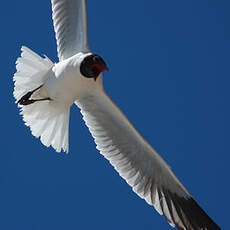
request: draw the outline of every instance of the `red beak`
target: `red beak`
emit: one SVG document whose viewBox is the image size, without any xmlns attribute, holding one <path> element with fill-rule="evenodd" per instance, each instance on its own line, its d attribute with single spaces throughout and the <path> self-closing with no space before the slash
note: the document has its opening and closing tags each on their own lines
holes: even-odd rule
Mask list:
<svg viewBox="0 0 230 230">
<path fill-rule="evenodd" d="M 92 65 L 97 68 L 99 70 L 99 74 L 93 79 L 96 81 L 100 74 L 104 71 L 109 71 L 108 67 L 104 66 L 101 66 L 97 64 Z"/>
<path fill-rule="evenodd" d="M 105 67 L 102 67 L 102 71 L 109 71 L 109 68 Z"/>
</svg>

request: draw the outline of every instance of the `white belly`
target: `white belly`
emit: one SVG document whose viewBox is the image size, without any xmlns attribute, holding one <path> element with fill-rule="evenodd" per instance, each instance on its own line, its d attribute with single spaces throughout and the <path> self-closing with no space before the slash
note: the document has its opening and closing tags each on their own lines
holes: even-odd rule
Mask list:
<svg viewBox="0 0 230 230">
<path fill-rule="evenodd" d="M 48 97 L 53 100 L 64 106 L 68 107 L 72 105 L 81 94 L 87 93 L 93 90 L 101 89 L 102 87 L 101 76 L 97 79 L 97 83 L 93 78 L 87 78 L 81 75 L 79 66 L 73 58 L 66 60 L 59 63 L 54 66 L 52 74 L 45 84 L 44 87 L 47 92 Z"/>
<path fill-rule="evenodd" d="M 78 86 L 77 76 L 75 76 L 75 77 L 68 74 L 62 75 L 57 77 L 54 73 L 48 80 L 46 83 L 44 87 L 45 87 L 47 91 L 48 97 L 55 101 L 62 103 L 60 104 L 65 104 L 68 106 L 72 104 L 76 99 L 77 96 Z"/>
</svg>

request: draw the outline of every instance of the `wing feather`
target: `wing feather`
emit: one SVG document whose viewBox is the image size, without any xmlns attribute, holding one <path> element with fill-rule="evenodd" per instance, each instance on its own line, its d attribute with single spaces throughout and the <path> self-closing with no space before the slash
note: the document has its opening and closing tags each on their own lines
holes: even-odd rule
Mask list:
<svg viewBox="0 0 230 230">
<path fill-rule="evenodd" d="M 159 214 L 163 214 L 171 226 L 177 226 L 178 229 L 191 230 L 221 230 L 199 206 L 177 178 L 166 163 L 156 152 L 140 135 L 117 107 L 104 92 L 98 92 L 79 98 L 75 103 L 80 107 L 83 118 L 91 133 L 94 138 L 97 148 L 104 157 L 107 158 L 114 167 L 140 197 L 144 199 L 151 205 L 153 205 Z"/>
<path fill-rule="evenodd" d="M 87 19 L 86 0 L 52 0 L 52 16 L 54 25 L 54 29 L 56 34 L 57 46 L 58 56 L 60 60 L 66 59 L 74 55 L 79 52 L 88 52 L 89 48 L 87 34 Z"/>
</svg>

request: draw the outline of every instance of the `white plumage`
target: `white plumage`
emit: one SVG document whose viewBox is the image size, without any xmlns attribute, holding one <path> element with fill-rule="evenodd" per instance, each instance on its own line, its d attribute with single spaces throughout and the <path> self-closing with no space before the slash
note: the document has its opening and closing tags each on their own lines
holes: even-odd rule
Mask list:
<svg viewBox="0 0 230 230">
<path fill-rule="evenodd" d="M 179 181 L 166 163 L 146 141 L 139 134 L 125 116 L 106 94 L 104 91 L 100 91 L 82 96 L 77 99 L 76 104 L 81 110 L 83 118 L 91 133 L 95 141 L 97 148 L 104 157 L 110 161 L 110 162 L 118 172 L 141 198 L 145 199 L 148 204 L 153 205 L 159 214 L 164 215 L 171 226 L 176 226 L 180 229 L 195 230 L 207 229 L 210 230 L 219 229 L 215 224 L 201 209 L 189 193 Z"/>
<path fill-rule="evenodd" d="M 54 28 L 56 35 L 58 55 L 59 59 L 62 60 L 66 59 L 74 55 L 80 51 L 89 52 L 89 49 L 87 33 L 87 21 L 86 0 L 52 0 L 52 10 L 53 14 L 52 15 L 54 24 Z"/>
<path fill-rule="evenodd" d="M 26 47 L 22 47 L 22 53 L 16 64 L 17 71 L 14 76 L 15 87 L 14 96 L 19 105 L 25 124 L 30 127 L 32 134 L 36 137 L 40 137 L 42 143 L 46 146 L 51 146 L 58 152 L 62 150 L 68 153 L 69 147 L 69 115 L 70 107 L 74 102 L 80 109 L 84 120 L 90 131 L 101 154 L 108 160 L 139 196 L 155 207 L 158 213 L 165 216 L 170 225 L 185 230 L 216 230 L 220 229 L 200 207 L 176 177 L 167 164 L 143 138 L 136 130 L 121 111 L 111 100 L 104 91 L 102 81 L 102 74 L 93 78 L 89 75 L 85 75 L 88 57 L 103 63 L 101 59 L 97 59 L 89 50 L 87 31 L 86 0 L 52 0 L 53 21 L 56 34 L 58 54 L 60 62 L 54 64 L 46 57 L 42 58 Z M 96 65 L 91 65 L 91 73 Z"/>
<path fill-rule="evenodd" d="M 62 150 L 68 152 L 69 146 L 68 147 L 69 125 L 69 110 L 57 105 L 57 102 L 53 101 L 43 101 L 24 106 L 19 106 L 21 111 L 20 113 L 23 117 L 25 124 L 30 127 L 32 134 L 36 137 L 40 137 L 41 141 L 45 146 L 49 147 L 50 145 L 54 147 L 58 153 Z M 47 57 L 43 58 L 39 56 L 32 51 L 28 48 L 22 46 L 22 50 L 21 57 L 17 58 L 16 67 L 17 71 L 14 76 L 15 86 L 14 91 L 14 95 L 16 102 L 25 94 L 29 91 L 35 89 L 46 82 L 53 74 L 52 69 L 54 65 Z M 37 91 L 33 98 L 41 98 L 47 96 L 47 92 L 42 88 Z"/>
<path fill-rule="evenodd" d="M 22 53 L 21 52 L 21 57 L 18 58 L 16 62 L 16 67 L 17 71 L 14 76 L 15 85 L 14 92 L 14 96 L 17 101 L 29 90 L 36 88 L 41 84 L 48 79 L 49 76 L 47 75 L 48 71 L 52 68 L 53 64 L 48 57 L 42 58 L 38 55 L 26 47 L 23 46 L 21 49 Z"/>
</svg>

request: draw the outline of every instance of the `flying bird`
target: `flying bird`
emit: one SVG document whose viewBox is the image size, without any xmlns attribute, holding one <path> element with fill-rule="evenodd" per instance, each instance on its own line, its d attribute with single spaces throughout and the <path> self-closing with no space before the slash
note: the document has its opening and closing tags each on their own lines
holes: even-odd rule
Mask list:
<svg viewBox="0 0 230 230">
<path fill-rule="evenodd" d="M 102 57 L 91 52 L 88 42 L 87 33 L 87 19 L 86 0 L 52 0 L 52 15 L 56 37 L 59 62 L 54 64 L 47 56 L 41 57 L 27 47 L 21 47 L 21 54 L 16 63 L 16 72 L 14 76 L 14 96 L 18 105 L 25 124 L 30 127 L 31 133 L 36 137 L 40 137 L 41 142 L 46 146 L 51 146 L 58 152 L 62 151 L 69 152 L 69 127 L 70 107 L 74 104 L 78 106 L 100 152 L 108 160 L 139 196 L 155 208 L 159 214 L 164 215 L 169 224 L 181 230 L 221 230 L 218 226 L 201 208 L 171 170 L 167 164 L 149 144 L 141 136 L 121 111 L 112 101 L 103 89 L 102 72 L 109 69 Z"/>
</svg>

